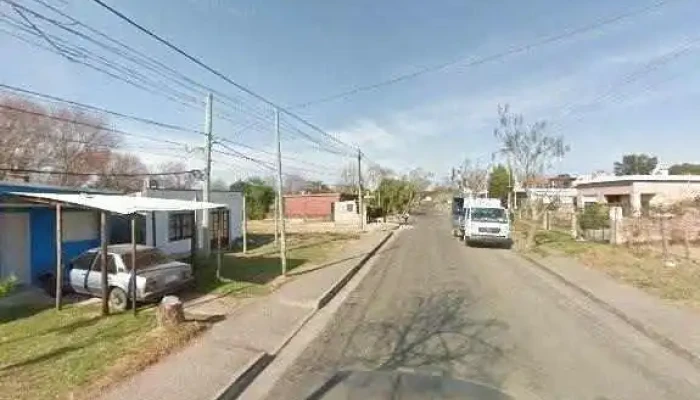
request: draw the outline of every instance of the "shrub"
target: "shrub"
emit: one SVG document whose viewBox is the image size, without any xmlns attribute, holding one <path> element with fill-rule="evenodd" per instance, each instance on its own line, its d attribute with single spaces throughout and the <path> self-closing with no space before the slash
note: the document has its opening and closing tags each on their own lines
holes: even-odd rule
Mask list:
<svg viewBox="0 0 700 400">
<path fill-rule="evenodd" d="M 583 229 L 600 229 L 609 227 L 609 216 L 607 207 L 602 204 L 595 203 L 586 207 L 580 215 L 579 220 L 580 227 Z"/>
<path fill-rule="evenodd" d="M 0 298 L 4 297 L 11 293 L 16 286 L 17 285 L 17 281 L 16 277 L 12 276 L 9 277 L 4 279 L 0 279 Z"/>
</svg>

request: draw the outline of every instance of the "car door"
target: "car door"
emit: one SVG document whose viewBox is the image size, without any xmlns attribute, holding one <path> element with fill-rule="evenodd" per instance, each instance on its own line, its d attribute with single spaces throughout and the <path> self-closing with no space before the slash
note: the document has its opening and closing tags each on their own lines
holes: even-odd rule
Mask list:
<svg viewBox="0 0 700 400">
<path fill-rule="evenodd" d="M 88 273 L 91 269 L 95 260 L 97 253 L 93 252 L 86 252 L 71 261 L 69 269 L 69 284 L 74 291 L 80 293 L 89 293 L 87 286 Z"/>
<path fill-rule="evenodd" d="M 102 292 L 101 274 L 102 270 L 102 260 L 101 253 L 98 253 L 88 273 L 86 281 L 86 288 L 89 293 L 97 296 L 101 296 Z M 107 264 L 108 282 L 112 281 L 116 273 L 116 265 L 113 254 L 107 254 Z"/>
</svg>

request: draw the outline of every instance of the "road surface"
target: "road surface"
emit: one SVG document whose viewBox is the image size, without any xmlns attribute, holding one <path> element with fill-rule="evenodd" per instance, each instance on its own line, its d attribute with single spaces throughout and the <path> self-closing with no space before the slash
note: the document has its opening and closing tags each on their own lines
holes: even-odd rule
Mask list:
<svg viewBox="0 0 700 400">
<path fill-rule="evenodd" d="M 378 255 L 377 263 L 341 306 L 325 329 L 282 376 L 269 394 L 268 399 L 305 399 L 340 370 L 415 371 L 424 374 L 440 375 L 482 383 L 507 393 L 517 399 L 700 399 L 700 370 L 667 350 L 595 304 L 508 250 L 466 247 L 463 242 L 451 237 L 446 216 L 417 216 L 412 229 L 405 230 Z"/>
</svg>

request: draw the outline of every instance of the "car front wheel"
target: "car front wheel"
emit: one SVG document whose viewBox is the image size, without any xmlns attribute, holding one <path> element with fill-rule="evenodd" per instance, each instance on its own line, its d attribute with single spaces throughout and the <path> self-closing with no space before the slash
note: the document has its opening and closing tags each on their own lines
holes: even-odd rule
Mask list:
<svg viewBox="0 0 700 400">
<path fill-rule="evenodd" d="M 122 289 L 117 287 L 113 287 L 110 291 L 108 297 L 111 310 L 119 311 L 123 311 L 127 309 L 128 305 L 128 298 L 126 292 Z"/>
</svg>

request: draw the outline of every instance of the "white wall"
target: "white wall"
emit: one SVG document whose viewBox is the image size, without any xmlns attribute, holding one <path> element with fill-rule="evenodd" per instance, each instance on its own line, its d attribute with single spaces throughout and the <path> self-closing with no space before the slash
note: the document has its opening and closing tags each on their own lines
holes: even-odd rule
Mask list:
<svg viewBox="0 0 700 400">
<path fill-rule="evenodd" d="M 230 242 L 234 241 L 242 236 L 242 194 L 239 192 L 212 192 L 210 202 L 223 204 L 227 205 L 230 212 L 229 222 Z M 156 244 L 155 246 L 170 254 L 185 254 L 190 252 L 191 239 L 169 242 L 169 213 L 164 212 L 156 213 Z M 143 193 L 149 197 L 155 197 L 171 199 L 201 201 L 201 191 L 189 190 L 152 190 L 150 189 Z M 152 228 L 151 213 L 148 213 L 146 220 L 146 244 L 153 246 L 153 235 Z M 203 211 L 197 211 L 195 214 L 195 225 L 198 232 L 201 226 Z M 201 237 L 198 237 L 198 248 L 202 247 Z"/>
<path fill-rule="evenodd" d="M 0 277 L 5 278 L 11 276 L 15 276 L 20 283 L 31 284 L 30 254 L 30 233 L 29 214 L 24 212 L 14 212 L 8 213 L 0 212 L 0 225 L 3 229 L 0 233 Z"/>
</svg>

